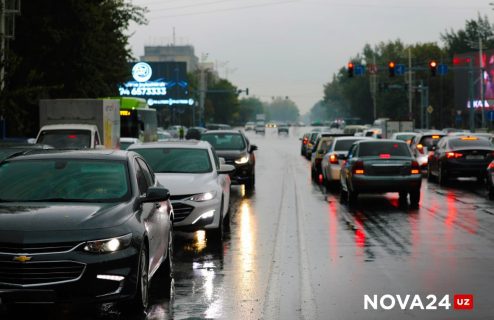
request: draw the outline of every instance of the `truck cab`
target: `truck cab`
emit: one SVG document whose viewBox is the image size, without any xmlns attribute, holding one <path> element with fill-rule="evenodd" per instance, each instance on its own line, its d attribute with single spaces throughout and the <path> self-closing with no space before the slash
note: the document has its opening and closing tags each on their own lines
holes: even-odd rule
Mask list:
<svg viewBox="0 0 494 320">
<path fill-rule="evenodd" d="M 36 139 L 36 143 L 49 145 L 57 149 L 90 149 L 101 148 L 101 139 L 96 125 L 82 124 L 56 124 L 52 125 L 46 125 L 41 128 Z"/>
</svg>

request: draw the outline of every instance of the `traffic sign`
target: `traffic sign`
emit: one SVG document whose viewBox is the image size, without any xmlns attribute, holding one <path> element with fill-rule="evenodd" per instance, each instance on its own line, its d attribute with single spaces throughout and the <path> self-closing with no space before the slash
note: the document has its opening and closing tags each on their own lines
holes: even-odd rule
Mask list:
<svg viewBox="0 0 494 320">
<path fill-rule="evenodd" d="M 354 71 L 355 75 L 360 76 L 364 75 L 365 73 L 365 66 L 361 65 L 356 65 L 354 69 Z"/>
<path fill-rule="evenodd" d="M 397 64 L 395 67 L 395 74 L 398 75 L 403 75 L 405 72 L 405 65 L 403 64 Z"/>
<path fill-rule="evenodd" d="M 433 107 L 429 105 L 427 109 L 427 111 L 430 115 L 432 113 L 434 109 L 433 108 Z"/>
<path fill-rule="evenodd" d="M 443 76 L 447 74 L 448 70 L 448 66 L 445 64 L 440 64 L 437 66 L 437 70 L 438 74 Z"/>
<path fill-rule="evenodd" d="M 367 69 L 369 73 L 370 74 L 377 74 L 378 70 L 377 65 L 375 64 L 369 64 L 367 65 Z"/>
</svg>

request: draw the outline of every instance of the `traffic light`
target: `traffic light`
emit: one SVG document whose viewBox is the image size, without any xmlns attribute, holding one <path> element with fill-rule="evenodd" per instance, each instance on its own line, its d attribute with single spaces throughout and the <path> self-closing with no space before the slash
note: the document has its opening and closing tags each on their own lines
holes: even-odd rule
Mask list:
<svg viewBox="0 0 494 320">
<path fill-rule="evenodd" d="M 354 66 L 352 62 L 349 62 L 347 66 L 347 69 L 348 77 L 353 77 L 354 71 Z"/>
<path fill-rule="evenodd" d="M 394 61 L 390 61 L 388 64 L 389 73 L 389 77 L 394 77 L 395 75 L 395 67 L 396 65 Z"/>
<path fill-rule="evenodd" d="M 437 68 L 437 62 L 433 60 L 429 62 L 430 75 L 433 77 L 436 76 Z"/>
</svg>

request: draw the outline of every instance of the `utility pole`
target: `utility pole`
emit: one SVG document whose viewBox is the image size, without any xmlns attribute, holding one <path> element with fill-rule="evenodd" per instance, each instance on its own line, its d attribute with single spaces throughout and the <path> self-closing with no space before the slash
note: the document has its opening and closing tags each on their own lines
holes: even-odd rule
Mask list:
<svg viewBox="0 0 494 320">
<path fill-rule="evenodd" d="M 205 71 L 206 71 L 203 65 L 201 65 L 200 68 L 200 73 L 199 94 L 199 110 L 200 114 L 199 117 L 199 126 L 205 127 L 205 121 L 204 117 L 205 111 L 205 96 L 207 88 L 206 78 Z"/>
<path fill-rule="evenodd" d="M 468 78 L 469 82 L 469 86 L 468 84 L 469 90 L 469 105 L 470 109 L 469 113 L 470 119 L 470 129 L 473 133 L 475 130 L 475 120 L 474 99 L 474 83 L 473 76 L 474 78 L 473 71 L 473 60 L 474 59 L 470 58 L 469 63 L 469 72 L 468 70 L 469 76 Z"/>
<path fill-rule="evenodd" d="M 413 116 L 412 109 L 413 101 L 413 97 L 412 68 L 412 66 L 411 47 L 409 47 L 408 50 L 408 87 L 409 108 L 409 120 L 412 120 Z M 423 122 L 421 122 L 422 126 Z"/>
</svg>

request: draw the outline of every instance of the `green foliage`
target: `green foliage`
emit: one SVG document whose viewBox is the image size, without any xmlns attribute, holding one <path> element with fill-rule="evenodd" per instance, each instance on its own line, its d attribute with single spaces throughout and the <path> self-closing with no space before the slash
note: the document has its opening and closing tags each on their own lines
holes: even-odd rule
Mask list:
<svg viewBox="0 0 494 320">
<path fill-rule="evenodd" d="M 238 113 L 239 107 L 237 89 L 232 83 L 225 79 L 221 79 L 211 84 L 208 85 L 208 91 L 206 97 L 205 119 L 209 122 L 232 124 L 237 122 L 239 117 Z"/>
<path fill-rule="evenodd" d="M 291 100 L 287 97 L 284 98 L 280 97 L 275 97 L 270 104 L 268 104 L 266 110 L 270 120 L 280 121 L 284 121 L 284 122 L 288 121 L 293 122 L 299 119 L 299 110 L 296 104 Z"/>
<path fill-rule="evenodd" d="M 89 1 L 69 0 L 59 1 L 55 0 L 23 1 L 22 13 L 16 20 L 16 38 L 10 42 L 11 50 L 8 55 L 6 90 L 2 94 L 2 106 L 4 114 L 15 110 L 17 117 L 8 119 L 9 127 L 20 129 L 15 134 L 34 134 L 38 126 L 37 119 L 37 101 L 41 98 L 94 98 L 102 96 L 116 96 L 118 84 L 124 81 L 129 73 L 128 61 L 132 60 L 131 50 L 127 47 L 129 37 L 125 33 L 130 21 L 141 24 L 146 22 L 144 15 L 146 10 L 120 0 L 93 0 Z"/>
<path fill-rule="evenodd" d="M 251 97 L 247 98 L 239 99 L 238 118 L 239 123 L 244 123 L 250 121 L 256 121 L 256 114 L 260 114 L 264 113 L 264 105 L 262 101 L 255 97 Z"/>
</svg>

